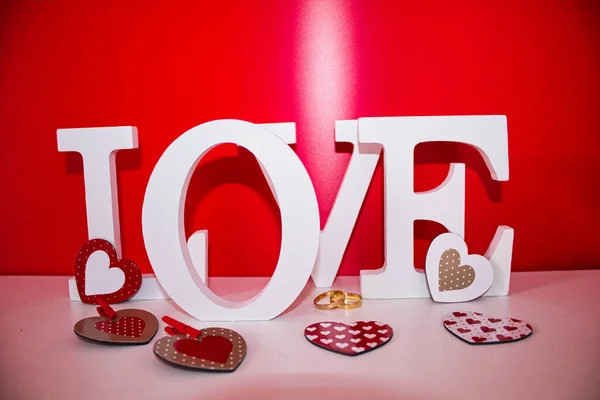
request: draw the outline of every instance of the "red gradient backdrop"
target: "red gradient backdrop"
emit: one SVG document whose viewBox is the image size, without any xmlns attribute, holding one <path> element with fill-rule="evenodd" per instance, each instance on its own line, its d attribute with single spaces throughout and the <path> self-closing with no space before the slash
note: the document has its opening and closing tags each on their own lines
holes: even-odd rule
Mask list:
<svg viewBox="0 0 600 400">
<path fill-rule="evenodd" d="M 516 230 L 513 270 L 536 270 L 594 268 L 600 265 L 595 228 L 600 225 L 597 185 L 600 172 L 600 7 L 598 1 L 418 1 L 300 1 L 292 0 L 163 2 L 153 1 L 59 1 L 7 0 L 0 3 L 0 132 L 1 244 L 0 274 L 72 274 L 74 258 L 87 237 L 81 156 L 57 152 L 56 133 L 57 128 L 126 125 L 138 126 L 140 148 L 117 155 L 123 253 L 150 273 L 141 230 L 141 209 L 146 185 L 156 161 L 171 142 L 189 128 L 213 119 L 234 118 L 257 122 L 297 122 L 297 152 L 314 182 L 324 227 L 349 159 L 349 149 L 334 145 L 334 121 L 370 116 L 502 114 L 508 117 L 510 165 L 510 182 L 494 183 L 477 153 L 464 145 L 430 144 L 416 148 L 415 190 L 429 190 L 443 181 L 449 161 L 467 162 L 466 238 L 471 250 L 484 253 L 498 225 L 510 225 Z M 245 151 L 234 157 L 226 145 L 199 166 L 191 183 L 186 210 L 186 230 L 209 229 L 209 273 L 214 276 L 272 275 L 279 249 L 280 231 L 278 209 L 253 157 Z M 383 172 L 380 165 L 374 177 L 339 273 L 353 276 L 363 269 L 375 269 L 383 264 Z M 416 267 L 422 267 L 427 244 L 443 229 L 434 223 L 416 223 Z"/>
</svg>

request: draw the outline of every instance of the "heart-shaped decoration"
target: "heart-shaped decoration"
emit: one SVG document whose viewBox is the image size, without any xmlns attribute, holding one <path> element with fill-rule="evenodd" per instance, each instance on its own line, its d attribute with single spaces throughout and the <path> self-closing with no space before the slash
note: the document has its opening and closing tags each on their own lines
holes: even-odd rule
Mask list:
<svg viewBox="0 0 600 400">
<path fill-rule="evenodd" d="M 77 322 L 74 327 L 74 332 L 80 337 L 97 342 L 116 344 L 146 344 L 153 338 L 158 329 L 158 321 L 154 315 L 146 311 L 137 309 L 126 309 L 117 311 L 117 316 L 113 319 L 102 317 L 94 317 L 86 318 Z"/>
<path fill-rule="evenodd" d="M 493 281 L 493 269 L 488 259 L 480 255 L 469 255 L 464 241 L 460 236 L 450 233 L 445 233 L 435 238 L 428 250 L 426 258 L 426 275 L 432 299 L 437 302 L 461 302 L 473 300 L 485 294 L 491 286 Z"/>
<path fill-rule="evenodd" d="M 460 339 L 470 344 L 489 344 L 511 342 L 522 340 L 530 336 L 533 332 L 531 325 L 515 318 L 496 318 L 486 316 L 480 313 L 472 312 L 455 312 L 445 318 L 443 322 L 445 328 L 454 335 Z"/>
<path fill-rule="evenodd" d="M 105 321 L 99 321 L 93 326 L 100 331 L 106 333 L 113 333 L 120 336 L 130 336 L 140 338 L 145 327 L 145 321 L 138 317 L 122 317 L 115 321 L 111 320 Z"/>
<path fill-rule="evenodd" d="M 188 335 L 181 335 L 167 336 L 160 339 L 154 344 L 154 354 L 166 362 L 183 367 L 201 370 L 220 372 L 232 372 L 240 365 L 246 355 L 247 349 L 246 343 L 242 336 L 236 332 L 228 329 L 212 327 L 201 330 L 201 336 L 195 339 Z"/>
<path fill-rule="evenodd" d="M 374 321 L 358 321 L 348 325 L 336 322 L 320 322 L 310 325 L 305 328 L 304 335 L 312 344 L 334 352 L 350 356 L 355 356 L 366 353 L 382 346 L 389 342 L 393 334 L 393 330 L 389 325 Z"/>
<path fill-rule="evenodd" d="M 109 304 L 119 303 L 127 300 L 137 293 L 141 286 L 142 278 L 140 270 L 135 263 L 126 259 L 117 259 L 115 247 L 109 242 L 102 239 L 92 239 L 84 244 L 80 250 L 75 265 L 75 279 L 79 295 L 83 303 L 95 304 L 96 296 L 102 295 Z"/>
</svg>

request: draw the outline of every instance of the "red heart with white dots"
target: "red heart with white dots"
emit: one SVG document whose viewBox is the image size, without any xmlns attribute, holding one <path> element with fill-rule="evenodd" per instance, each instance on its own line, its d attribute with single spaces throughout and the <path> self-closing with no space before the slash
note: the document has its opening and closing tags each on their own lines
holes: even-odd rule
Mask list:
<svg viewBox="0 0 600 400">
<path fill-rule="evenodd" d="M 533 332 L 531 325 L 520 320 L 512 318 L 498 318 L 488 317 L 480 313 L 472 312 L 455 312 L 443 319 L 443 326 L 451 333 L 460 339 L 470 344 L 485 344 L 502 343 L 518 341 L 529 337 Z"/>
<path fill-rule="evenodd" d="M 137 309 L 126 309 L 117 311 L 116 317 L 112 320 L 105 317 L 92 317 L 83 319 L 77 322 L 74 327 L 74 332 L 79 336 L 83 338 L 98 342 L 120 344 L 144 344 L 149 342 L 154 336 L 158 329 L 158 321 L 154 315 L 146 311 Z"/>
<path fill-rule="evenodd" d="M 111 320 L 100 321 L 94 324 L 95 328 L 102 332 L 125 336 L 139 337 L 141 336 L 145 326 L 144 320 L 138 317 L 123 317 L 115 321 Z"/>
<path fill-rule="evenodd" d="M 80 250 L 75 265 L 75 279 L 80 298 L 83 303 L 91 304 L 95 304 L 97 295 L 102 295 L 109 304 L 113 304 L 123 302 L 129 299 L 137 293 L 141 286 L 142 278 L 140 270 L 134 262 L 126 259 L 118 259 L 116 253 L 114 246 L 108 241 L 101 239 L 92 239 L 84 244 Z M 104 276 L 114 280 L 115 275 L 122 280 L 122 284 L 120 288 L 114 288 L 114 283 L 107 289 L 108 293 L 98 293 L 98 282 L 86 282 L 86 279 L 103 279 Z M 91 256 L 96 257 L 100 253 L 105 253 L 107 257 L 106 265 L 100 265 L 100 269 L 98 272 L 98 266 L 94 265 L 94 273 L 93 277 L 88 276 L 88 262 Z M 95 293 L 86 293 L 86 287 L 90 288 L 91 284 L 95 285 Z"/>
<path fill-rule="evenodd" d="M 350 356 L 355 356 L 366 353 L 382 346 L 389 342 L 393 334 L 393 330 L 389 325 L 375 321 L 358 321 L 349 325 L 335 322 L 319 322 L 306 327 L 304 334 L 307 339 L 313 344 L 319 347 L 335 352 Z"/>
</svg>

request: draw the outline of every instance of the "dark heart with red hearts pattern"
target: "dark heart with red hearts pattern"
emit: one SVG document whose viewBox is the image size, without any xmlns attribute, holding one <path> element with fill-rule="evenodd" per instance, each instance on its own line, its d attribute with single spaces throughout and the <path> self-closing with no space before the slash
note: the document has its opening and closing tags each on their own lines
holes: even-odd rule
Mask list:
<svg viewBox="0 0 600 400">
<path fill-rule="evenodd" d="M 312 324 L 305 328 L 304 335 L 311 343 L 319 347 L 338 353 L 350 356 L 354 356 L 361 355 L 380 347 L 389 342 L 393 335 L 393 330 L 389 325 L 375 321 L 358 321 L 348 325 L 342 323 L 325 321 Z"/>
<path fill-rule="evenodd" d="M 455 312 L 445 318 L 443 322 L 444 327 L 451 333 L 463 341 L 470 344 L 494 344 L 512 342 L 522 340 L 530 336 L 533 332 L 531 325 L 518 319 L 510 318 L 499 318 L 489 317 L 477 312 Z"/>
<path fill-rule="evenodd" d="M 117 316 L 113 320 L 103 317 L 92 317 L 83 319 L 77 322 L 74 327 L 74 331 L 79 337 L 97 342 L 112 344 L 145 344 L 151 341 L 158 329 L 158 321 L 154 315 L 146 311 L 137 309 L 126 309 L 117 311 Z"/>
<path fill-rule="evenodd" d="M 108 241 L 101 239 L 92 239 L 85 243 L 80 250 L 75 265 L 75 279 L 78 292 L 82 302 L 88 304 L 95 304 L 98 294 L 88 296 L 85 292 L 85 284 L 87 263 L 90 256 L 97 251 L 103 251 L 108 255 L 110 264 L 108 268 L 117 268 L 124 272 L 125 278 L 125 283 L 120 289 L 114 292 L 110 293 L 101 294 L 109 304 L 121 303 L 129 299 L 137 293 L 141 286 L 142 278 L 140 270 L 134 262 L 126 259 L 117 259 L 116 251 L 113 245 Z"/>
<path fill-rule="evenodd" d="M 197 339 L 187 335 L 176 335 L 163 337 L 154 343 L 154 354 L 164 361 L 180 367 L 213 372 L 232 372 L 236 370 L 246 356 L 247 348 L 244 338 L 236 332 L 229 329 L 213 327 L 202 329 L 201 334 Z"/>
</svg>

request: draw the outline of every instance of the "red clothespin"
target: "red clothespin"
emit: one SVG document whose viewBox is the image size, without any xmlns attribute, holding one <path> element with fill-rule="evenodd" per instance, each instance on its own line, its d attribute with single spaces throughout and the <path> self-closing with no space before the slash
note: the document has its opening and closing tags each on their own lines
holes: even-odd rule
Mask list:
<svg viewBox="0 0 600 400">
<path fill-rule="evenodd" d="M 117 313 L 115 311 L 109 304 L 102 296 L 96 296 L 96 303 L 100 306 L 96 308 L 96 309 L 98 313 L 101 317 L 103 317 L 111 319 L 111 320 L 116 318 L 117 317 Z"/>
<path fill-rule="evenodd" d="M 161 319 L 170 326 L 165 327 L 165 331 L 170 335 L 174 335 L 181 334 L 188 335 L 196 339 L 201 335 L 201 331 L 194 328 L 190 326 L 184 324 L 168 316 L 165 316 Z"/>
</svg>

